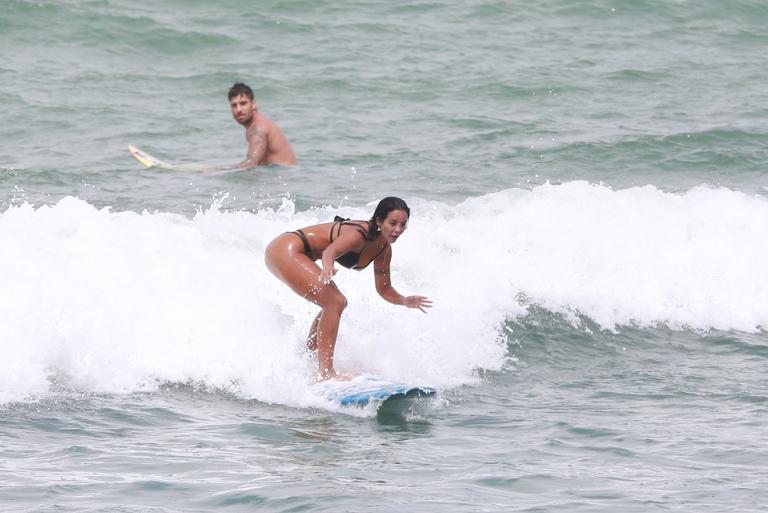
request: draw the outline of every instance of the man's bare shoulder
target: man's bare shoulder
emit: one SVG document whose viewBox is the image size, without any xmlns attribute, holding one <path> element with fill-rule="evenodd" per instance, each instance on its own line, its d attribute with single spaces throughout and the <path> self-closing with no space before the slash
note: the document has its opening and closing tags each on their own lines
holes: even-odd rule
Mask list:
<svg viewBox="0 0 768 513">
<path fill-rule="evenodd" d="M 270 118 L 264 115 L 260 114 L 258 119 L 256 123 L 260 128 L 263 132 L 270 133 L 276 131 L 280 131 L 280 129 L 276 123 Z"/>
<path fill-rule="evenodd" d="M 297 163 L 295 155 L 292 148 L 285 135 L 278 125 L 265 115 L 260 114 L 254 120 L 254 122 L 248 130 L 247 138 L 255 144 L 266 144 L 266 164 L 273 164 L 294 165 Z"/>
<path fill-rule="evenodd" d="M 272 131 L 271 126 L 269 122 L 265 120 L 261 116 L 257 119 L 255 118 L 251 124 L 246 129 L 246 137 L 249 139 L 256 137 L 266 137 Z"/>
<path fill-rule="evenodd" d="M 246 136 L 249 138 L 258 136 L 263 137 L 267 136 L 274 131 L 275 123 L 261 114 L 257 117 L 254 118 L 253 122 L 246 129 Z"/>
</svg>

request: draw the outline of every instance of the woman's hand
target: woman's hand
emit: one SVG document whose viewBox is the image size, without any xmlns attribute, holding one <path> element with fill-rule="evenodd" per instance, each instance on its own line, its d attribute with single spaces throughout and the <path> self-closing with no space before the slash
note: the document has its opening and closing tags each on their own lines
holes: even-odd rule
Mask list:
<svg viewBox="0 0 768 513">
<path fill-rule="evenodd" d="M 323 267 L 319 276 L 319 281 L 324 285 L 329 284 L 332 280 L 334 275 L 336 274 L 337 270 L 333 264 L 331 264 L 330 267 Z"/>
<path fill-rule="evenodd" d="M 431 308 L 432 304 L 432 301 L 426 297 L 417 295 L 405 297 L 403 303 L 405 307 L 412 308 L 416 308 L 420 310 L 424 313 L 427 313 L 425 309 L 427 308 Z"/>
</svg>

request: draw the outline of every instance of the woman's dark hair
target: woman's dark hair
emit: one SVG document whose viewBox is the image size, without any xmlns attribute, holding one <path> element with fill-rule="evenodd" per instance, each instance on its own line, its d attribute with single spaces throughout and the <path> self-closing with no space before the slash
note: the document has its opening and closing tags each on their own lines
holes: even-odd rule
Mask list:
<svg viewBox="0 0 768 513">
<path fill-rule="evenodd" d="M 378 219 L 382 221 L 394 210 L 403 210 L 410 218 L 410 210 L 404 200 L 396 197 L 384 197 L 378 204 L 374 212 L 372 217 L 369 221 L 368 239 L 371 240 L 375 239 L 379 231 L 377 220 Z"/>
</svg>

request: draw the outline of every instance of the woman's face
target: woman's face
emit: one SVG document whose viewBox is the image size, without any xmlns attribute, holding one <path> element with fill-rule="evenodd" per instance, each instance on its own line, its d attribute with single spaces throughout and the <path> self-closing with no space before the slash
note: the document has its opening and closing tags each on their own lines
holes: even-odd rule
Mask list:
<svg viewBox="0 0 768 513">
<path fill-rule="evenodd" d="M 391 244 L 395 242 L 400 235 L 405 231 L 409 217 L 405 210 L 396 209 L 389 212 L 384 220 L 379 223 L 380 228 L 383 239 Z"/>
</svg>

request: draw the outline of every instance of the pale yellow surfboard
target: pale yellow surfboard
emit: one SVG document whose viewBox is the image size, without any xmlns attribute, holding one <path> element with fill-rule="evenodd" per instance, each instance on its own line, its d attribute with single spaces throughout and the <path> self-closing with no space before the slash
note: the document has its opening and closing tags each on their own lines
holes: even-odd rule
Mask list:
<svg viewBox="0 0 768 513">
<path fill-rule="evenodd" d="M 146 167 L 150 168 L 154 167 L 166 169 L 172 169 L 176 166 L 165 162 L 147 153 L 132 145 L 129 145 L 128 148 L 133 157 Z"/>
<path fill-rule="evenodd" d="M 146 167 L 151 168 L 170 169 L 180 171 L 200 172 L 203 171 L 232 170 L 232 166 L 213 166 L 205 164 L 196 163 L 182 164 L 173 164 L 166 162 L 151 155 L 133 145 L 129 145 L 128 148 L 133 157 Z"/>
</svg>

